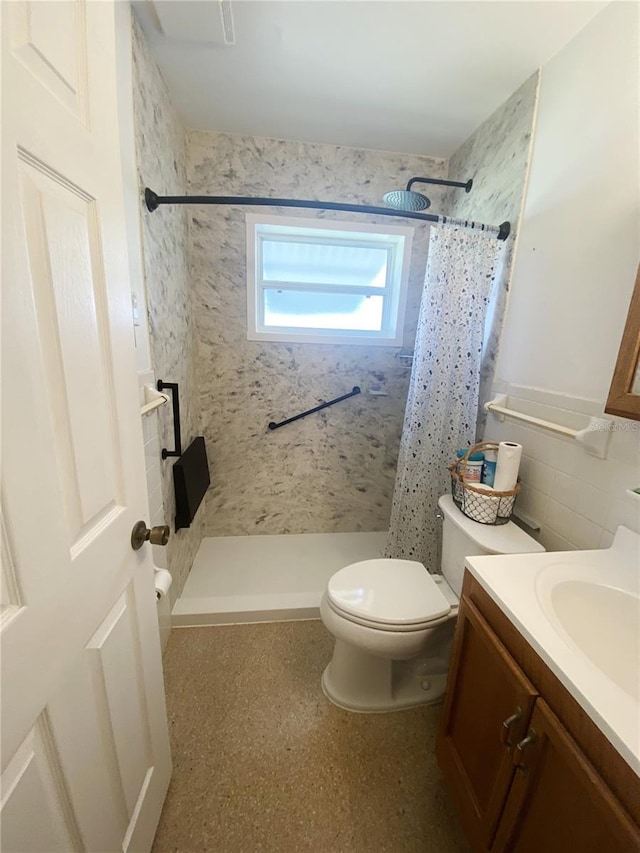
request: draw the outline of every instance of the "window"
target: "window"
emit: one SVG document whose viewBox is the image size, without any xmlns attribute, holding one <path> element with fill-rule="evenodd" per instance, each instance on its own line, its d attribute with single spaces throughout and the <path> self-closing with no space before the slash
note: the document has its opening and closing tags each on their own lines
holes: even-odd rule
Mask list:
<svg viewBox="0 0 640 853">
<path fill-rule="evenodd" d="M 410 228 L 281 217 L 266 217 L 247 214 L 247 233 L 248 340 L 336 343 L 401 346 L 412 233 Z"/>
</svg>

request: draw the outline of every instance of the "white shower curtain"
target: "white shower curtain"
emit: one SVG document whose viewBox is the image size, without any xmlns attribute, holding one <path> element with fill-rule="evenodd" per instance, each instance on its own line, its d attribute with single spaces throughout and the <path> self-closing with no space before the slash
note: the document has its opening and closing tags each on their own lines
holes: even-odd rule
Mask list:
<svg viewBox="0 0 640 853">
<path fill-rule="evenodd" d="M 431 228 L 428 260 L 417 331 L 414 358 L 399 454 L 386 555 L 390 557 L 419 560 L 432 572 L 440 570 L 441 524 L 435 517 L 438 496 L 450 492 L 450 478 L 447 469 L 459 448 L 470 446 L 475 439 L 480 373 L 486 324 L 495 280 L 499 281 L 504 244 L 494 235 L 450 224 Z"/>
</svg>

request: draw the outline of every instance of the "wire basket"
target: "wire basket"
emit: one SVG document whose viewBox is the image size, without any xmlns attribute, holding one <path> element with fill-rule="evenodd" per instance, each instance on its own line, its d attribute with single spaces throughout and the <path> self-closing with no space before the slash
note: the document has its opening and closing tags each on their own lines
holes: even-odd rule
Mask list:
<svg viewBox="0 0 640 853">
<path fill-rule="evenodd" d="M 488 441 L 478 443 L 472 446 L 463 457 L 452 463 L 448 469 L 451 475 L 452 496 L 454 502 L 461 512 L 471 519 L 483 524 L 494 525 L 500 525 L 508 522 L 513 511 L 516 498 L 521 488 L 519 481 L 513 489 L 506 491 L 496 491 L 488 492 L 482 489 L 479 483 L 475 485 L 464 481 L 463 476 L 468 459 L 472 453 L 481 452 L 487 450 L 498 451 L 498 443 Z"/>
</svg>

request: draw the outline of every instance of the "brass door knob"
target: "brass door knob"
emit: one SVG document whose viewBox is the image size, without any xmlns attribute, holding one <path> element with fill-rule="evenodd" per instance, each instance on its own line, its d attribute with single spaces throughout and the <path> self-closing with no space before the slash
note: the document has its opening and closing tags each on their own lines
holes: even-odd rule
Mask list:
<svg viewBox="0 0 640 853">
<path fill-rule="evenodd" d="M 131 545 L 134 550 L 140 549 L 147 540 L 152 544 L 166 546 L 169 540 L 170 534 L 170 530 L 167 525 L 155 526 L 149 529 L 144 521 L 140 520 L 134 525 L 131 535 Z"/>
</svg>

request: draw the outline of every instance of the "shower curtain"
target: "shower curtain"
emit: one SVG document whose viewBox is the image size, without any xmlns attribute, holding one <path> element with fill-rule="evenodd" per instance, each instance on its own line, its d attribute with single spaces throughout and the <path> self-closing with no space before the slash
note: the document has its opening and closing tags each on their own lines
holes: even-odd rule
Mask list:
<svg viewBox="0 0 640 853">
<path fill-rule="evenodd" d="M 493 235 L 452 225 L 431 228 L 428 260 L 415 344 L 414 357 L 399 453 L 386 556 L 420 561 L 432 572 L 440 570 L 441 524 L 435 517 L 438 496 L 450 492 L 450 478 L 447 469 L 459 448 L 468 447 L 475 441 L 475 435 L 483 344 L 492 321 L 490 310 L 496 282 L 500 281 L 504 244 Z"/>
</svg>

